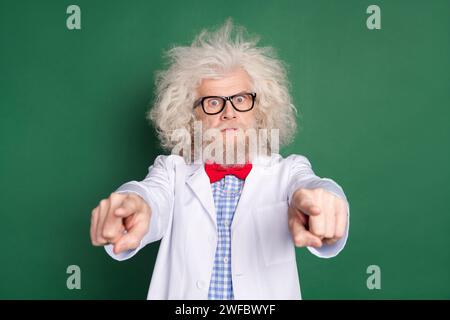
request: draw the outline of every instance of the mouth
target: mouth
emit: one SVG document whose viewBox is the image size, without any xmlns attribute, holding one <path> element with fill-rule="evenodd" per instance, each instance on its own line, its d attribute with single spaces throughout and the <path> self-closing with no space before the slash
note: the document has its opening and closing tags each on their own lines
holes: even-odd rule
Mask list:
<svg viewBox="0 0 450 320">
<path fill-rule="evenodd" d="M 224 128 L 220 130 L 222 131 L 220 132 L 231 132 L 236 131 L 239 129 L 237 128 Z"/>
</svg>

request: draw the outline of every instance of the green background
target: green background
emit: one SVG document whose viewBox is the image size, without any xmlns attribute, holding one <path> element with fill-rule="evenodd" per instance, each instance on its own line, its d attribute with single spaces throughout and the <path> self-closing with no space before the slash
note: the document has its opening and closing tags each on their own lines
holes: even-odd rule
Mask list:
<svg viewBox="0 0 450 320">
<path fill-rule="evenodd" d="M 296 142 L 282 151 L 283 155 L 296 153 L 308 156 L 318 176 L 333 178 L 343 186 L 351 205 L 351 231 L 346 249 L 335 260 L 319 259 L 303 249 L 297 249 L 303 299 L 450 299 L 450 207 L 449 203 L 450 153 L 450 1 L 160 1 L 22 1 L 0 0 L 0 210 L 1 218 L 0 299 L 145 299 L 159 243 L 151 244 L 129 261 L 117 262 L 108 257 L 103 249 L 91 246 L 89 236 L 90 213 L 99 201 L 126 181 L 143 179 L 156 156 L 162 153 L 152 128 L 144 118 L 153 97 L 154 72 L 163 67 L 162 53 L 172 45 L 187 45 L 201 29 L 219 26 L 229 17 L 261 38 L 261 45 L 273 45 L 288 66 L 294 100 L 301 114 Z M 366 8 L 373 3 L 381 7 L 382 30 L 368 30 Z M 81 30 L 67 30 L 66 9 L 72 3 L 81 7 Z M 81 290 L 68 290 L 66 268 L 73 264 L 81 267 Z M 368 290 L 366 267 L 377 264 L 381 269 L 381 290 Z"/>
</svg>

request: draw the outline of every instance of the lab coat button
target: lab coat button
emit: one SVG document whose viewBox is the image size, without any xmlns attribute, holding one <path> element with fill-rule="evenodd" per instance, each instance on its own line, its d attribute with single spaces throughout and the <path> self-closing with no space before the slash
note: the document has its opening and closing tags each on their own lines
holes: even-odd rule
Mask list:
<svg viewBox="0 0 450 320">
<path fill-rule="evenodd" d="M 196 282 L 198 288 L 201 289 L 205 288 L 204 287 L 204 282 L 200 280 L 198 282 L 197 280 L 197 284 Z"/>
</svg>

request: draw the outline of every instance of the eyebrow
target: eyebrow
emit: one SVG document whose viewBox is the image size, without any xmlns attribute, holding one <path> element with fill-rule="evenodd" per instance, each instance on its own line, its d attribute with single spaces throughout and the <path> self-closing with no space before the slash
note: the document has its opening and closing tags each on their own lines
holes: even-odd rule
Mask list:
<svg viewBox="0 0 450 320">
<path fill-rule="evenodd" d="M 234 96 L 246 93 L 250 93 L 253 91 L 249 90 L 245 90 L 241 91 L 237 93 L 236 93 L 229 96 Z M 206 95 L 199 97 L 199 99 L 205 97 L 221 97 L 224 95 Z"/>
</svg>

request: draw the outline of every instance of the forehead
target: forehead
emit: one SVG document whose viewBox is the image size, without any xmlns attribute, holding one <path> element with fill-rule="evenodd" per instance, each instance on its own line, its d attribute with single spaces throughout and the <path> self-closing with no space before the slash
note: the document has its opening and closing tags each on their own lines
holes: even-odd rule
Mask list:
<svg viewBox="0 0 450 320">
<path fill-rule="evenodd" d="M 200 85 L 197 89 L 198 96 L 207 96 L 214 95 L 227 96 L 235 94 L 244 91 L 252 91 L 252 83 L 250 78 L 247 72 L 243 69 L 239 69 L 225 74 L 221 79 L 203 79 Z"/>
</svg>

